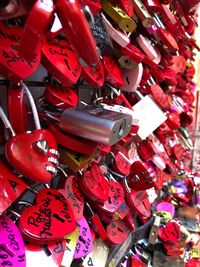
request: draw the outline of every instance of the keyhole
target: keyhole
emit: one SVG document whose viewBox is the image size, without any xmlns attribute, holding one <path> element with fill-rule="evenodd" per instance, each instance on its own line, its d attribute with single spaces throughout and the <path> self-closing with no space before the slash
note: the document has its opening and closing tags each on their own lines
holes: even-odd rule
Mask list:
<svg viewBox="0 0 200 267">
<path fill-rule="evenodd" d="M 80 237 L 79 235 L 79 239 L 82 243 L 86 244 L 86 242 L 81 235 Z"/>
<path fill-rule="evenodd" d="M 129 77 L 126 77 L 127 84 L 130 84 Z"/>
<path fill-rule="evenodd" d="M 57 221 L 58 220 L 63 223 L 65 222 L 65 220 L 57 214 L 53 214 L 53 219 L 54 217 Z"/>
<path fill-rule="evenodd" d="M 117 230 L 122 233 L 124 231 L 122 229 L 118 227 Z"/>
</svg>

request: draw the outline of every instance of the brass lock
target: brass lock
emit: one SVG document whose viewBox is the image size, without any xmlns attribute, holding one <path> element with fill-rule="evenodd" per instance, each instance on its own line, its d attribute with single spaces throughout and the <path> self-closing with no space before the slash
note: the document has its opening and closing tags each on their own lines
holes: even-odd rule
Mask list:
<svg viewBox="0 0 200 267">
<path fill-rule="evenodd" d="M 136 29 L 137 25 L 135 21 L 131 18 L 119 7 L 114 5 L 107 1 L 103 1 L 102 4 L 103 11 L 111 18 L 112 18 L 112 20 L 118 24 L 119 28 L 126 32 L 132 32 Z"/>
</svg>

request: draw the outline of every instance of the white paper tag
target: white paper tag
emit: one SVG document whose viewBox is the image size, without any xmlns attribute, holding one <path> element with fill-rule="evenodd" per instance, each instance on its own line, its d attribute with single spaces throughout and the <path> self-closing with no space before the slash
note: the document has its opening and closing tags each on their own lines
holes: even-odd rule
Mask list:
<svg viewBox="0 0 200 267">
<path fill-rule="evenodd" d="M 153 101 L 151 97 L 147 95 L 148 96 L 143 97 L 137 104 L 133 106 L 133 118 L 139 120 L 139 129 L 137 133 L 138 137 L 142 140 L 146 139 L 149 135 L 161 125 L 167 118 L 163 112 L 157 104 Z"/>
</svg>

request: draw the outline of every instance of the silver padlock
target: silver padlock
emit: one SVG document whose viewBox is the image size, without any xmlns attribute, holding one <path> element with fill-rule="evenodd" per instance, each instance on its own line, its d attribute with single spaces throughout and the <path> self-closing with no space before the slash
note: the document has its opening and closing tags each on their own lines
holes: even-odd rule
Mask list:
<svg viewBox="0 0 200 267">
<path fill-rule="evenodd" d="M 62 130 L 77 136 L 83 137 L 87 139 L 93 140 L 102 143 L 112 145 L 116 143 L 121 139 L 125 137 L 129 132 L 131 128 L 132 122 L 132 116 L 128 114 L 125 114 L 109 110 L 105 110 L 103 106 L 86 106 L 82 107 L 70 108 L 63 112 L 61 116 L 59 125 Z"/>
</svg>

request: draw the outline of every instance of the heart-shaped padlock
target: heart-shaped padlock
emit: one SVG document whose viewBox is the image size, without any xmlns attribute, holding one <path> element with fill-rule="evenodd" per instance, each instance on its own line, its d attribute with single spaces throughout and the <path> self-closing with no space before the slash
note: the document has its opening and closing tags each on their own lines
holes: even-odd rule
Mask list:
<svg viewBox="0 0 200 267">
<path fill-rule="evenodd" d="M 65 182 L 64 187 L 64 189 L 59 189 L 59 193 L 60 191 L 65 197 L 67 199 L 70 206 L 73 211 L 74 216 L 76 221 L 82 218 L 83 214 L 84 204 L 84 197 L 82 192 L 79 187 L 79 182 L 77 177 L 73 175 L 70 175 Z"/>
<path fill-rule="evenodd" d="M 3 161 L 0 161 L 0 200 L 1 198 L 0 205 L 0 216 L 19 196 L 26 190 L 27 186 L 26 183 L 16 176 Z"/>
<path fill-rule="evenodd" d="M 49 85 L 48 84 L 45 90 L 44 95 L 47 101 L 49 102 L 60 109 L 66 109 L 70 107 L 75 107 L 78 103 L 78 98 L 77 93 L 73 90 L 69 88 L 63 87 L 57 87 Z"/>
<path fill-rule="evenodd" d="M 9 86 L 7 90 L 8 100 L 7 99 L 8 114 L 9 120 L 16 134 L 20 133 L 24 133 L 31 125 L 29 124 L 31 124 L 28 117 L 28 109 L 29 109 L 27 96 L 24 90 L 24 87 L 20 85 L 19 87 L 15 88 Z M 16 120 L 16 110 L 18 111 L 17 118 Z"/>
<path fill-rule="evenodd" d="M 3 266 L 8 266 L 25 267 L 26 265 L 25 249 L 23 240 L 21 235 L 16 225 L 15 224 L 11 219 L 4 215 L 0 216 L 0 265 Z"/>
<path fill-rule="evenodd" d="M 97 202 L 99 203 L 103 203 L 108 200 L 108 184 L 101 170 L 96 163 L 93 163 L 90 170 L 86 170 L 83 174 L 82 178 L 80 180 L 80 187 L 85 195 L 92 200 Z"/>
<path fill-rule="evenodd" d="M 82 68 L 82 72 L 81 74 L 84 80 L 89 84 L 96 87 L 102 87 L 104 83 L 104 70 L 102 61 L 100 60 L 97 65 L 96 67 L 84 66 Z"/>
<path fill-rule="evenodd" d="M 77 138 L 76 136 L 72 135 L 61 130 L 59 126 L 55 123 L 50 123 L 47 128 L 53 135 L 56 141 L 59 145 L 61 145 L 66 148 L 76 152 L 79 153 L 86 155 L 91 155 L 95 153 L 96 149 L 98 144 L 94 141 L 90 140 L 80 137 Z"/>
<path fill-rule="evenodd" d="M 103 62 L 105 74 L 105 80 L 109 82 L 112 85 L 116 87 L 121 87 L 124 83 L 124 82 L 121 70 L 117 63 L 113 57 L 105 56 L 103 58 Z"/>
<path fill-rule="evenodd" d="M 81 74 L 81 67 L 78 61 L 78 58 L 73 51 L 69 49 L 69 44 L 66 40 L 62 40 L 58 41 L 55 39 L 51 39 L 53 40 L 48 40 L 43 44 L 42 49 L 42 63 L 46 68 L 55 78 L 66 86 L 70 86 L 76 82 L 77 82 Z"/>
<path fill-rule="evenodd" d="M 151 168 L 153 167 L 147 164 L 147 162 L 142 162 L 141 160 L 137 160 L 136 162 L 135 160 L 131 166 L 131 172 L 129 176 L 128 175 L 128 179 L 130 187 L 136 190 L 144 190 L 153 187 L 157 180 L 155 170 Z"/>
<path fill-rule="evenodd" d="M 127 203 L 131 209 L 137 213 L 140 217 L 150 217 L 151 213 L 150 208 L 151 206 L 149 200 L 148 195 L 146 191 L 138 191 L 132 190 L 131 192 L 127 192 L 126 195 L 126 199 Z"/>
<path fill-rule="evenodd" d="M 167 110 L 169 108 L 170 104 L 170 99 L 168 95 L 164 93 L 160 86 L 156 84 L 153 84 L 148 87 L 147 88 L 147 92 L 151 94 L 153 97 L 155 101 L 163 110 Z"/>
<path fill-rule="evenodd" d="M 37 244 L 38 243 L 49 243 L 47 242 L 62 239 L 66 235 L 74 231 L 76 227 L 75 219 L 71 208 L 64 196 L 58 191 L 54 189 L 45 189 L 40 190 L 36 197 L 36 204 L 23 210 L 20 217 L 19 222 L 19 228 L 25 239 Z"/>
<path fill-rule="evenodd" d="M 61 239 L 61 240 L 48 243 L 48 245 L 38 245 L 27 243 L 25 244 L 26 256 L 26 266 L 33 267 L 36 265 L 39 265 L 42 261 L 43 266 L 55 267 L 60 266 L 64 255 L 66 245 L 66 241 L 65 239 Z"/>
<path fill-rule="evenodd" d="M 179 225 L 175 222 L 171 221 L 166 224 L 165 227 L 159 228 L 158 233 L 159 238 L 164 242 L 173 243 L 179 242 L 181 238 L 181 233 Z"/>
<path fill-rule="evenodd" d="M 22 33 L 22 28 L 16 27 L 18 26 L 6 27 L 4 24 L 0 23 L 0 33 L 1 31 L 0 38 L 0 73 L 8 79 L 14 83 L 18 83 L 23 79 L 28 77 L 33 74 L 38 67 L 40 62 L 40 56 L 37 52 L 36 58 L 29 62 L 28 62 L 19 56 L 18 51 L 18 45 L 20 41 Z"/>
<path fill-rule="evenodd" d="M 129 232 L 129 231 L 123 222 L 124 221 L 117 220 L 119 221 L 112 222 L 109 224 L 108 225 L 106 229 L 107 230 L 108 240 L 109 244 L 113 245 L 117 245 L 121 244 L 127 239 Z"/>
<path fill-rule="evenodd" d="M 111 214 L 115 213 L 120 207 L 124 200 L 124 192 L 123 188 L 120 183 L 111 180 L 109 181 L 108 182 L 108 189 L 109 187 L 108 196 L 109 194 L 108 200 L 103 203 L 103 205 L 99 204 L 96 203 L 95 208 L 101 212 Z"/>
<path fill-rule="evenodd" d="M 16 136 L 11 126 L 1 107 L 0 110 L 0 114 L 2 119 L 5 123 L 6 128 L 9 128 L 13 135 L 6 143 L 5 148 L 5 154 L 8 161 L 15 169 L 27 177 L 35 182 L 37 181 L 41 183 L 48 183 L 54 176 L 56 172 L 55 168 L 58 164 L 57 157 L 58 155 L 56 142 L 52 134 L 47 130 L 41 128 L 37 111 L 33 98 L 26 85 L 24 83 L 23 85 L 29 99 L 33 113 L 34 119 L 36 126 L 36 130 L 32 132 L 21 133 Z M 32 170 L 34 163 L 34 173 Z"/>
<path fill-rule="evenodd" d="M 77 224 L 79 228 L 79 235 L 75 250 L 74 257 L 76 259 L 83 257 L 84 257 L 92 251 L 92 246 L 93 248 L 92 241 L 92 237 L 90 229 L 86 219 L 84 218 L 86 217 L 83 217 L 77 221 Z"/>
<path fill-rule="evenodd" d="M 33 60 L 37 51 L 40 47 L 41 41 L 50 24 L 52 23 L 54 14 L 55 8 L 52 1 L 48 1 L 38 0 L 36 2 L 30 11 L 26 20 L 26 22 L 23 28 L 23 32 L 19 48 L 19 54 L 28 61 L 29 61 Z M 27 40 L 29 41 L 29 45 L 27 45 Z"/>
</svg>

